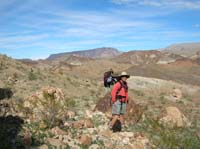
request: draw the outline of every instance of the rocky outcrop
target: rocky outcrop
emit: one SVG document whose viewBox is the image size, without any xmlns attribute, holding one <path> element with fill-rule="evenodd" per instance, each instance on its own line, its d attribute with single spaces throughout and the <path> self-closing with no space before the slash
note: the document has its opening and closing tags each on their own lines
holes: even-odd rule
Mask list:
<svg viewBox="0 0 200 149">
<path fill-rule="evenodd" d="M 165 110 L 166 113 L 162 114 L 165 115 L 160 119 L 160 123 L 161 122 L 165 124 L 167 124 L 171 126 L 183 127 L 187 125 L 189 125 L 188 121 L 184 114 L 182 114 L 180 110 L 176 107 L 167 107 Z"/>
<path fill-rule="evenodd" d="M 24 101 L 23 106 L 27 113 L 28 119 L 29 117 L 31 121 L 36 121 L 46 119 L 53 123 L 57 119 L 62 119 L 64 116 L 64 114 L 67 109 L 67 108 L 65 105 L 65 97 L 63 92 L 61 89 L 52 87 L 44 87 L 38 92 L 29 97 Z"/>
<path fill-rule="evenodd" d="M 144 111 L 146 107 L 144 105 L 136 104 L 130 97 L 129 102 L 127 105 L 127 111 L 125 117 L 128 123 L 134 123 L 138 122 L 141 118 Z M 111 112 L 112 105 L 111 107 L 110 102 L 111 97 L 110 93 L 107 93 L 104 97 L 99 100 L 95 108 L 95 109 L 105 113 L 108 112 L 112 113 Z"/>
</svg>

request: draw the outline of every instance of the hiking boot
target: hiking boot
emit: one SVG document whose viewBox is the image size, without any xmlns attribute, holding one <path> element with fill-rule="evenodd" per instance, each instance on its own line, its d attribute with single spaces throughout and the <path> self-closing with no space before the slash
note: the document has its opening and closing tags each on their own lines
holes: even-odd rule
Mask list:
<svg viewBox="0 0 200 149">
<path fill-rule="evenodd" d="M 112 126 L 110 125 L 109 125 L 109 130 L 113 131 L 112 130 Z"/>
<path fill-rule="evenodd" d="M 125 125 L 121 125 L 121 131 L 126 131 L 128 127 Z"/>
</svg>

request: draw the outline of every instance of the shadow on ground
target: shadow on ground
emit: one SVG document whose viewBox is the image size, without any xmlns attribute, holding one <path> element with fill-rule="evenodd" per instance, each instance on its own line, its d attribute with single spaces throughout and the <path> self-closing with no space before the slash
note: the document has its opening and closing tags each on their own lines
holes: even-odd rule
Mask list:
<svg viewBox="0 0 200 149">
<path fill-rule="evenodd" d="M 0 100 L 7 99 L 11 98 L 13 95 L 13 93 L 11 89 L 9 88 L 0 88 Z"/>
<path fill-rule="evenodd" d="M 17 136 L 20 131 L 22 127 L 23 121 L 20 117 L 16 116 L 8 115 L 9 116 L 1 117 L 0 118 L 0 149 L 18 149 L 18 148 L 22 149 L 24 148 L 17 140 Z"/>
</svg>

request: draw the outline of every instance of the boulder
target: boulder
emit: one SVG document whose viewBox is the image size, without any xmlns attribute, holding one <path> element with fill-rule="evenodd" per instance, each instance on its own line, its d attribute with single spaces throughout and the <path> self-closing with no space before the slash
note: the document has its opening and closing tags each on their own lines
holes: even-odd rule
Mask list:
<svg viewBox="0 0 200 149">
<path fill-rule="evenodd" d="M 146 106 L 145 105 L 137 104 L 130 98 L 129 99 L 129 103 L 127 105 L 127 110 L 125 116 L 126 121 L 129 123 L 133 124 L 139 121 L 142 117 L 143 113 L 146 108 Z M 101 112 L 105 113 L 110 112 L 111 114 L 112 106 L 110 105 L 110 101 L 111 97 L 110 93 L 107 93 L 104 97 L 99 99 L 98 103 L 96 105 L 95 110 L 101 111 Z"/>
<path fill-rule="evenodd" d="M 176 100 L 180 100 L 182 97 L 182 91 L 179 89 L 177 88 L 173 90 L 172 95 Z"/>
<path fill-rule="evenodd" d="M 177 107 L 175 107 L 171 106 L 173 107 L 168 107 L 165 109 L 166 111 L 167 112 L 162 115 L 166 115 L 160 119 L 160 123 L 161 122 L 165 124 L 173 125 L 174 127 L 174 125 L 178 127 L 182 127 L 188 124 L 188 121 L 184 114 L 183 115 Z"/>
<path fill-rule="evenodd" d="M 28 114 L 25 116 L 32 119 L 29 120 L 33 121 L 46 120 L 50 120 L 51 123 L 53 123 L 58 119 L 63 118 L 64 113 L 67 108 L 65 105 L 66 100 L 62 90 L 58 88 L 50 87 L 45 87 L 40 90 L 42 91 L 37 92 L 31 96 L 26 99 L 23 104 L 23 107 L 25 111 L 24 113 Z"/>
</svg>

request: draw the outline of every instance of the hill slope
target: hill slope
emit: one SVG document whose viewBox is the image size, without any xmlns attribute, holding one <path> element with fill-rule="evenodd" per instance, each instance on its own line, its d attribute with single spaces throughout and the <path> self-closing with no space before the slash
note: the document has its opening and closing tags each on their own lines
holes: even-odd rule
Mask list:
<svg viewBox="0 0 200 149">
<path fill-rule="evenodd" d="M 195 42 L 197 43 L 185 43 L 175 44 L 171 45 L 164 49 L 166 50 L 163 51 L 173 53 L 175 54 L 178 54 L 185 57 L 190 57 L 194 55 L 196 55 L 197 52 L 200 51 L 200 42 Z"/>
</svg>

